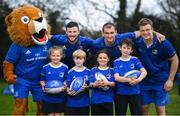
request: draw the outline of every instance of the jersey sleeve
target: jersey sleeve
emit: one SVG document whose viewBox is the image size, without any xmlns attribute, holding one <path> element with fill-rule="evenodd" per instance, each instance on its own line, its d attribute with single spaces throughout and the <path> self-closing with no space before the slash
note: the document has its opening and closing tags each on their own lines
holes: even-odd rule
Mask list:
<svg viewBox="0 0 180 116">
<path fill-rule="evenodd" d="M 135 61 L 135 65 L 138 70 L 142 69 L 140 68 L 144 68 L 144 67 L 138 58 L 136 58 Z"/>
<path fill-rule="evenodd" d="M 119 74 L 118 64 L 117 61 L 114 61 L 113 67 L 114 69 L 114 74 L 118 73 Z"/>
<path fill-rule="evenodd" d="M 111 82 L 115 82 L 114 74 L 114 70 L 112 68 L 111 70 L 110 74 L 111 72 L 111 77 L 109 81 Z"/>
<path fill-rule="evenodd" d="M 41 79 L 39 80 L 43 81 L 46 81 L 46 71 L 44 67 L 43 67 L 41 71 Z"/>
<path fill-rule="evenodd" d="M 66 43 L 67 39 L 65 35 L 53 35 L 50 40 L 51 43 L 53 44 L 64 45 Z"/>
<path fill-rule="evenodd" d="M 95 82 L 95 77 L 94 76 L 95 74 L 93 69 L 91 69 L 90 74 L 90 80 L 89 78 L 90 84 Z"/>
<path fill-rule="evenodd" d="M 5 58 L 5 61 L 7 61 L 14 64 L 18 62 L 21 55 L 21 47 L 18 45 L 14 43 L 12 44 L 11 45 L 9 49 Z"/>
<path fill-rule="evenodd" d="M 86 38 L 85 41 L 87 46 L 91 47 L 93 44 L 93 42 L 94 40 L 90 38 Z"/>
<path fill-rule="evenodd" d="M 68 71 L 66 80 L 67 86 L 68 87 L 70 87 L 70 85 L 72 81 L 72 74 L 69 72 Z"/>
<path fill-rule="evenodd" d="M 115 38 L 119 40 L 120 41 L 123 39 L 136 39 L 136 35 L 135 32 L 126 32 L 128 33 L 116 34 Z"/>
<path fill-rule="evenodd" d="M 165 58 L 169 59 L 170 58 L 176 54 L 176 52 L 174 48 L 170 42 L 168 40 L 164 40 L 162 43 L 164 48 L 163 53 L 164 51 Z"/>
</svg>

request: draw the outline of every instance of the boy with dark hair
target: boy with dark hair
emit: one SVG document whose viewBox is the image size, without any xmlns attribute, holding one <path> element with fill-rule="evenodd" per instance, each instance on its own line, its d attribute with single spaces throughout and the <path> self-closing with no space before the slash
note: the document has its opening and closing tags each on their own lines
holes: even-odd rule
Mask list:
<svg viewBox="0 0 180 116">
<path fill-rule="evenodd" d="M 128 39 L 123 39 L 119 47 L 119 49 L 121 52 L 121 57 L 115 60 L 114 63 L 114 75 L 116 82 L 116 90 L 115 107 L 116 115 L 126 115 L 128 105 L 129 103 L 131 115 L 142 115 L 141 106 L 140 90 L 139 85 L 138 83 L 140 82 L 146 77 L 147 73 L 145 69 L 142 65 L 138 58 L 130 55 L 132 53 L 133 49 L 133 44 L 132 40 Z M 125 74 L 130 71 L 132 71 L 133 70 L 138 70 L 142 73 L 141 74 L 138 78 L 134 77 L 130 78 L 125 77 Z"/>
</svg>

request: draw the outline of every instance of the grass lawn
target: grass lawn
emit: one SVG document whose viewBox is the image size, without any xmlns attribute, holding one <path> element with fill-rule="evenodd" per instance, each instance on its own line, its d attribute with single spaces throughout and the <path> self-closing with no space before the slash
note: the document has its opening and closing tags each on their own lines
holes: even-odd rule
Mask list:
<svg viewBox="0 0 180 116">
<path fill-rule="evenodd" d="M 4 89 L 7 85 L 1 78 L 0 81 L 0 115 L 10 115 L 13 110 L 14 101 L 13 100 L 13 96 L 11 95 L 2 95 L 2 93 Z M 180 105 L 180 96 L 178 96 L 178 88 L 176 84 L 175 85 L 173 89 L 170 93 L 170 100 L 171 102 L 168 106 L 167 104 L 166 110 L 166 114 L 169 115 L 180 115 L 180 109 L 179 111 Z M 29 109 L 30 109 L 29 113 L 26 114 L 30 115 L 34 115 L 35 113 L 35 104 L 36 103 L 32 102 L 32 99 L 30 95 L 29 100 Z M 155 105 L 151 105 L 150 111 L 150 115 L 156 115 L 154 106 Z"/>
</svg>

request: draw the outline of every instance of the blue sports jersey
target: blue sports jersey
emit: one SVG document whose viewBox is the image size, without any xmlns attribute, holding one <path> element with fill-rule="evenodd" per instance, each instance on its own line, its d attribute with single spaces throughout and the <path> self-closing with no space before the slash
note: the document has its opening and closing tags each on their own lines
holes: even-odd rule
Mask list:
<svg viewBox="0 0 180 116">
<path fill-rule="evenodd" d="M 48 65 L 43 66 L 43 68 L 41 72 L 41 81 L 45 81 L 47 83 L 48 81 L 57 80 L 62 82 L 62 83 L 64 82 L 66 77 L 67 77 L 68 68 L 67 65 L 66 65 L 62 63 L 58 66 L 54 66 L 50 63 L 46 64 Z M 44 93 L 43 100 L 43 101 L 51 103 L 61 103 L 65 101 L 65 92 L 60 92 L 62 93 L 54 94 L 48 94 Z"/>
<path fill-rule="evenodd" d="M 69 96 L 68 94 L 67 101 L 67 106 L 70 107 L 88 107 L 89 105 L 89 91 L 87 90 L 84 91 L 79 93 L 75 96 Z M 86 80 L 86 84 L 89 85 L 89 80 L 90 70 L 85 67 L 81 70 L 77 70 L 74 66 L 73 68 L 69 70 L 66 82 L 67 82 L 67 86 L 70 87 L 71 82 L 76 78 L 78 77 L 82 77 Z"/>
<path fill-rule="evenodd" d="M 130 55 L 129 59 L 125 60 L 121 58 L 121 57 L 115 60 L 114 63 L 114 74 L 119 74 L 119 76 L 124 76 L 125 74 L 126 73 L 132 70 L 141 70 L 139 69 L 144 68 L 143 66 L 137 57 L 131 56 Z M 128 85 L 124 83 L 118 82 L 116 84 L 116 94 L 131 95 L 136 94 L 140 94 L 140 91 L 139 84 L 133 85 Z"/>
<path fill-rule="evenodd" d="M 140 56 L 140 59 L 142 63 L 146 69 L 148 73 L 147 77 L 142 81 L 143 84 L 147 84 L 146 83 L 152 87 L 157 88 L 157 86 L 163 86 L 164 84 L 167 80 L 169 76 L 170 71 L 169 58 L 170 58 L 176 54 L 176 52 L 172 45 L 171 44 L 167 39 L 160 43 L 159 44 L 158 40 L 156 36 L 154 36 L 153 43 L 149 48 L 147 48 L 143 40 L 143 38 L 138 38 L 135 42 L 135 47 L 137 51 Z"/>
<path fill-rule="evenodd" d="M 80 49 L 84 50 L 86 53 L 92 45 L 93 44 L 93 40 L 87 37 L 81 36 L 80 35 L 76 38 L 78 39 L 76 43 L 75 44 L 71 44 L 68 40 L 68 36 L 66 35 L 55 35 L 53 36 L 52 36 L 50 40 L 53 44 L 58 45 L 59 45 L 63 46 L 65 55 L 66 55 L 66 57 L 63 62 L 69 66 L 69 68 L 73 66 L 74 66 L 74 61 L 73 63 L 72 55 L 75 50 Z"/>
<path fill-rule="evenodd" d="M 91 103 L 92 104 L 97 104 L 102 103 L 113 102 L 114 94 L 113 90 L 111 89 L 113 88 L 107 88 L 109 89 L 103 88 L 92 88 Z M 96 80 L 95 74 L 99 75 L 98 74 L 100 73 L 105 76 L 107 80 L 111 82 L 115 82 L 114 77 L 114 73 L 112 68 L 108 68 L 108 67 L 105 69 L 103 69 L 95 67 L 91 69 L 90 76 L 90 83 L 94 83 Z"/>
<path fill-rule="evenodd" d="M 103 49 L 106 49 L 111 55 L 111 65 L 115 59 L 119 58 L 121 54 L 118 47 L 121 41 L 126 38 L 133 39 L 137 38 L 136 37 L 136 36 L 134 32 L 127 32 L 129 33 L 117 34 L 116 33 L 115 39 L 115 43 L 114 41 L 113 45 L 109 46 L 106 45 L 104 41 L 104 37 L 97 38 L 94 42 L 94 43 L 91 49 L 92 53 L 96 54 L 97 52 Z"/>
<path fill-rule="evenodd" d="M 7 53 L 7 57 L 6 55 L 5 61 L 7 61 L 14 64 L 15 65 L 14 72 L 17 77 L 17 82 L 29 85 L 30 84 L 40 84 L 40 73 L 42 68 L 46 61 L 48 54 L 48 50 L 51 46 L 50 42 L 49 42 L 45 45 L 36 45 L 29 47 L 23 47 L 14 43 L 10 46 L 9 50 Z"/>
</svg>

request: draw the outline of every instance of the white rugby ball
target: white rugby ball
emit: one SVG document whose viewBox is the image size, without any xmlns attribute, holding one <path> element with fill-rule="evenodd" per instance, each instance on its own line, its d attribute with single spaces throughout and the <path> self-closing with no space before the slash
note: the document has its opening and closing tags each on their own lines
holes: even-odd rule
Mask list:
<svg viewBox="0 0 180 116">
<path fill-rule="evenodd" d="M 96 80 L 102 80 L 108 82 L 107 78 L 102 74 L 103 73 L 98 72 L 94 74 L 96 75 L 95 76 Z M 106 87 L 100 87 L 104 90 L 108 90 L 109 88 L 109 86 L 104 86 Z"/>
<path fill-rule="evenodd" d="M 80 92 L 82 87 L 83 87 L 85 83 L 85 79 L 82 77 L 77 77 L 71 82 L 70 87 L 70 91 L 71 91 L 76 94 Z"/>
<path fill-rule="evenodd" d="M 126 73 L 125 73 L 124 77 L 129 78 L 139 78 L 139 77 L 141 74 L 142 73 L 138 70 L 132 70 L 130 71 Z"/>
<path fill-rule="evenodd" d="M 62 92 L 64 88 L 64 86 L 63 82 L 55 80 L 51 80 L 53 81 L 48 81 L 45 85 L 45 91 L 46 93 L 55 94 Z"/>
</svg>

